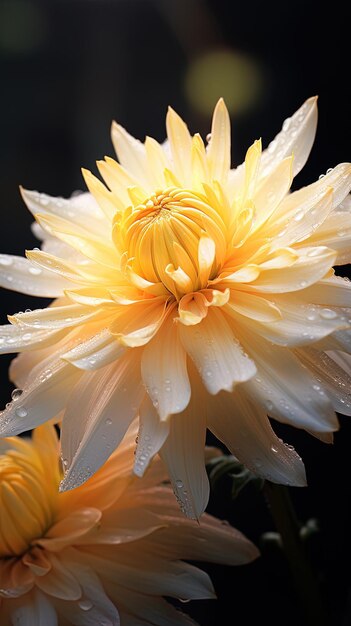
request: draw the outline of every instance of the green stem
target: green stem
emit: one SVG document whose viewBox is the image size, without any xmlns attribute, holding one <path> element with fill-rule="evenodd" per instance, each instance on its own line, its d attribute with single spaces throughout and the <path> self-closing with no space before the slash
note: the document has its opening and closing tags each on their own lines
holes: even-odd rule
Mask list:
<svg viewBox="0 0 351 626">
<path fill-rule="evenodd" d="M 327 626 L 326 613 L 324 608 L 320 591 L 315 575 L 300 538 L 300 525 L 297 519 L 293 505 L 290 498 L 289 492 L 287 487 L 274 484 L 266 481 L 264 489 L 276 527 L 281 537 L 284 550 L 294 581 L 296 590 L 299 596 L 306 620 L 306 626 Z"/>
</svg>

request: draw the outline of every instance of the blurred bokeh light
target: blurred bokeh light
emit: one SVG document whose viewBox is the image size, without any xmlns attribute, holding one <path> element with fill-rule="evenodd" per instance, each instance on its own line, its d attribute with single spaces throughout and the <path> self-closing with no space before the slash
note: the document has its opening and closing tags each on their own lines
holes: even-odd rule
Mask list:
<svg viewBox="0 0 351 626">
<path fill-rule="evenodd" d="M 242 52 L 228 49 L 207 50 L 190 63 L 186 73 L 185 84 L 185 90 L 190 102 L 195 109 L 206 116 L 210 117 L 217 100 L 223 97 L 230 112 L 234 115 L 245 113 L 263 97 L 265 82 L 265 74 L 258 60 Z"/>
</svg>

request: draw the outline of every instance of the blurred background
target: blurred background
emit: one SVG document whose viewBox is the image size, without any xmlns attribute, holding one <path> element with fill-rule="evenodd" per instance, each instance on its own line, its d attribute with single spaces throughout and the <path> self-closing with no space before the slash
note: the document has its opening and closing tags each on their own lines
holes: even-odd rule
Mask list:
<svg viewBox="0 0 351 626">
<path fill-rule="evenodd" d="M 191 132 L 209 133 L 212 110 L 219 96 L 224 96 L 232 118 L 233 164 L 239 164 L 252 141 L 261 136 L 265 147 L 283 123 L 308 96 L 319 94 L 320 118 L 316 141 L 309 161 L 294 185 L 301 186 L 313 181 L 328 168 L 351 158 L 348 87 L 349 25 L 340 2 L 330 3 L 325 10 L 320 3 L 297 0 L 293 3 L 228 0 L 48 0 L 44 2 L 25 0 L 0 0 L 0 74 L 1 86 L 0 251 L 17 254 L 38 244 L 30 231 L 31 218 L 19 196 L 18 185 L 63 197 L 84 188 L 80 167 L 96 170 L 95 161 L 113 153 L 110 137 L 111 120 L 116 119 L 141 140 L 148 134 L 162 141 L 165 135 L 164 118 L 169 103 L 188 121 Z M 303 524 L 313 518 L 304 534 L 309 536 L 307 548 L 325 602 L 329 625 L 351 625 L 350 563 L 350 458 L 351 428 L 349 420 L 341 417 L 341 431 L 336 434 L 334 447 L 323 444 L 304 433 L 273 425 L 284 439 L 295 446 L 306 462 L 309 488 L 291 490 L 298 518 Z M 239 527 L 263 548 L 263 557 L 253 565 L 235 569 L 209 567 L 219 597 L 217 602 L 195 602 L 182 607 L 204 626 L 268 621 L 272 625 L 306 624 L 286 560 L 274 539 L 262 543 L 262 534 L 275 528 L 263 494 L 242 492 L 233 503 L 227 493 L 226 480 L 218 485 L 209 509 Z M 1 315 L 3 324 L 8 313 L 46 303 L 2 290 Z M 7 382 L 7 368 L 11 358 L 1 357 L 1 405 L 7 402 L 12 386 Z"/>
</svg>

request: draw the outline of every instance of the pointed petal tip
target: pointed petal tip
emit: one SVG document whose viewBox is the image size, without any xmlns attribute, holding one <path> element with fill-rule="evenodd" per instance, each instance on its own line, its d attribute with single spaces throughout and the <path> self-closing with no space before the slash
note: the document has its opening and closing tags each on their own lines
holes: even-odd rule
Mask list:
<svg viewBox="0 0 351 626">
<path fill-rule="evenodd" d="M 227 108 L 223 97 L 221 96 L 218 100 L 215 106 L 214 110 L 221 108 L 227 110 Z"/>
<path fill-rule="evenodd" d="M 81 172 L 84 178 L 88 177 L 92 177 L 93 175 L 91 171 L 86 168 L 82 167 L 81 170 Z"/>
</svg>

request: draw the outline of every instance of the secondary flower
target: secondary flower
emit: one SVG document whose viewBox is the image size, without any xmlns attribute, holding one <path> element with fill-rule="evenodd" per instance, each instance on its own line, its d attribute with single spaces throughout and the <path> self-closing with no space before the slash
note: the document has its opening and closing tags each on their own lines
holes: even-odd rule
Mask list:
<svg viewBox="0 0 351 626">
<path fill-rule="evenodd" d="M 200 526 L 181 515 L 169 486 L 159 486 L 165 479 L 165 469 L 160 459 L 155 459 L 142 481 L 132 475 L 133 448 L 136 431 L 132 426 L 122 445 L 88 482 L 73 492 L 59 493 L 58 486 L 60 477 L 58 440 L 53 426 L 43 425 L 33 432 L 33 439 L 8 438 L 0 441 L 0 613 L 2 626 L 35 624 L 49 626 L 68 624 L 112 626 L 157 625 L 191 625 L 192 621 L 169 604 L 162 596 L 167 596 L 186 600 L 216 597 L 211 582 L 206 573 L 181 559 L 213 561 L 233 565 L 246 563 L 257 557 L 257 549 L 235 529 L 208 515 L 204 515 Z"/>
<path fill-rule="evenodd" d="M 114 123 L 112 137 L 120 163 L 109 158 L 97 163 L 106 186 L 88 171 L 83 172 L 90 193 L 66 200 L 24 190 L 22 195 L 37 221 L 36 232 L 43 240 L 43 249 L 28 252 L 27 258 L 1 256 L 1 284 L 26 293 L 57 298 L 52 307 L 13 315 L 1 332 L 4 351 L 25 352 L 12 365 L 12 378 L 24 393 L 7 407 L 1 418 L 2 434 L 13 434 L 34 427 L 63 410 L 62 449 L 66 462 L 63 489 L 79 485 L 103 464 L 123 437 L 134 416 L 139 416 L 140 430 L 134 469 L 140 476 L 155 453 L 159 451 L 167 465 L 177 496 L 188 516 L 199 517 L 208 502 L 208 483 L 203 463 L 206 426 L 247 466 L 272 481 L 298 485 L 305 484 L 304 465 L 295 451 L 276 438 L 267 416 L 301 427 L 327 441 L 338 425 L 334 410 L 351 413 L 348 354 L 350 346 L 350 283 L 334 275 L 332 265 L 349 262 L 351 229 L 350 206 L 351 166 L 343 163 L 309 186 L 289 194 L 293 176 L 303 167 L 313 143 L 317 118 L 316 98 L 311 98 L 284 124 L 283 129 L 262 154 L 260 140 L 249 148 L 243 166 L 230 170 L 230 121 L 222 99 L 215 108 L 208 145 L 197 134 L 191 136 L 185 124 L 172 109 L 167 113 L 167 142 L 162 146 L 150 137 L 142 144 Z"/>
</svg>

